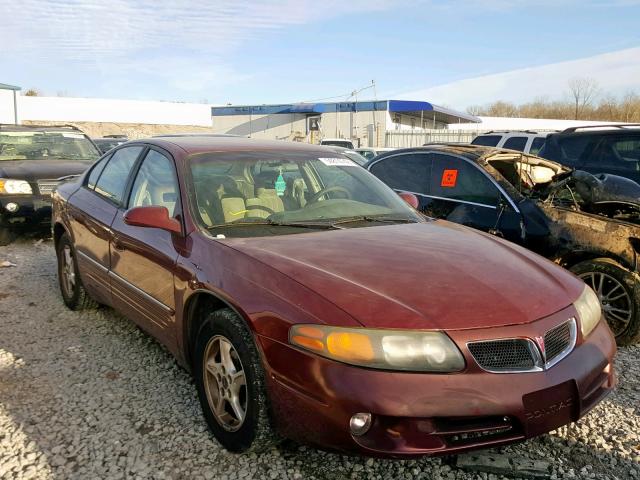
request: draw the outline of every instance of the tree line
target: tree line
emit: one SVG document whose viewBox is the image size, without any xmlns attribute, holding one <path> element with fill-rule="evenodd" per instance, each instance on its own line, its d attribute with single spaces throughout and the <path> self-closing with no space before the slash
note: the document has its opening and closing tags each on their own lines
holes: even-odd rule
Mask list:
<svg viewBox="0 0 640 480">
<path fill-rule="evenodd" d="M 569 81 L 567 94 L 564 100 L 551 100 L 547 98 L 538 98 L 532 101 L 518 105 L 514 103 L 505 101 L 498 101 L 482 106 L 471 106 L 467 110 L 471 115 L 505 117 L 540 118 L 575 120 L 614 121 L 622 122 L 640 123 L 640 96 L 634 92 L 628 92 L 624 95 L 616 96 L 608 94 L 603 94 L 597 83 L 593 80 L 588 78 L 576 78 Z"/>
</svg>

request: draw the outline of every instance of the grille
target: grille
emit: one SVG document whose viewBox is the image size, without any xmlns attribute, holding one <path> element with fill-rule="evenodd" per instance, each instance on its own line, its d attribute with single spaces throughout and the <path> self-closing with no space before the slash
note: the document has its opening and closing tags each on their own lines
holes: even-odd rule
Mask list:
<svg viewBox="0 0 640 480">
<path fill-rule="evenodd" d="M 38 189 L 41 194 L 52 194 L 59 182 L 56 180 L 40 180 L 36 183 L 38 183 Z"/>
<path fill-rule="evenodd" d="M 548 331 L 544 337 L 545 345 L 546 363 L 550 362 L 560 355 L 567 349 L 571 347 L 574 340 L 574 336 L 572 332 L 572 327 L 576 325 L 572 319 Z"/>
<path fill-rule="evenodd" d="M 495 372 L 514 371 L 526 371 L 535 369 L 537 365 L 536 358 L 534 355 L 531 342 L 526 339 L 503 339 L 468 343 L 469 350 L 480 367 L 486 370 Z"/>
</svg>

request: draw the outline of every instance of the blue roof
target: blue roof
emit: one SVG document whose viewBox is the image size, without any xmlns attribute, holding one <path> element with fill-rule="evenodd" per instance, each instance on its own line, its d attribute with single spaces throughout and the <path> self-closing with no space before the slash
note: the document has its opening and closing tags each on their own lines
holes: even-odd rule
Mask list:
<svg viewBox="0 0 640 480">
<path fill-rule="evenodd" d="M 439 117 L 453 123 L 457 121 L 480 123 L 480 119 L 475 116 L 438 106 L 428 102 L 422 101 L 396 100 L 383 100 L 379 101 L 364 101 L 320 103 L 303 103 L 268 105 L 251 105 L 212 107 L 212 116 L 255 115 L 290 114 L 294 113 L 303 114 L 316 114 L 336 112 L 381 111 L 410 114 L 419 116 L 424 112 L 432 112 L 437 113 Z"/>
<path fill-rule="evenodd" d="M 20 91 L 21 89 L 21 87 L 11 85 L 7 84 L 0 83 L 0 90 L 7 90 Z"/>
</svg>

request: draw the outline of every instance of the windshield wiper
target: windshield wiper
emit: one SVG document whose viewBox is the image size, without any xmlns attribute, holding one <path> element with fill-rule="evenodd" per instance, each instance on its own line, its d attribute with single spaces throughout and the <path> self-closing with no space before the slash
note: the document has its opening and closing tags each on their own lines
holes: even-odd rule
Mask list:
<svg viewBox="0 0 640 480">
<path fill-rule="evenodd" d="M 243 226 L 276 226 L 300 228 L 317 229 L 328 229 L 339 228 L 330 223 L 302 222 L 282 222 L 266 219 L 265 220 L 252 222 L 238 222 L 219 224 L 213 225 L 206 228 L 209 229 L 220 228 L 224 227 Z"/>
<path fill-rule="evenodd" d="M 346 224 L 350 223 L 365 222 L 388 223 L 418 223 L 418 220 L 404 217 L 397 217 L 375 216 L 357 216 L 355 217 L 347 218 L 335 221 L 331 224 L 333 226 Z"/>
</svg>

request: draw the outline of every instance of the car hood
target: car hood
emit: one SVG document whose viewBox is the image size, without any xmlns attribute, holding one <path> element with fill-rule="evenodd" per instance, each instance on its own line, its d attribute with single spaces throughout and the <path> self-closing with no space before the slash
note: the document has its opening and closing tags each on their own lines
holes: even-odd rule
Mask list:
<svg viewBox="0 0 640 480">
<path fill-rule="evenodd" d="M 18 161 L 0 161 L 0 177 L 31 181 L 35 181 L 39 179 L 54 179 L 70 175 L 82 174 L 93 162 L 89 161 L 67 160 L 20 160 Z"/>
<path fill-rule="evenodd" d="M 331 301 L 364 326 L 378 328 L 450 329 L 478 328 L 528 323 L 554 313 L 566 307 L 578 297 L 584 287 L 576 277 L 541 257 L 513 244 L 450 222 L 435 221 L 427 223 L 379 226 L 268 237 L 226 240 L 230 246 L 281 272 Z"/>
<path fill-rule="evenodd" d="M 615 175 L 603 173 L 593 175 L 587 172 L 576 170 L 572 175 L 575 187 L 581 198 L 589 204 L 608 203 L 625 203 L 640 206 L 640 185 L 632 180 L 627 178 Z"/>
</svg>

